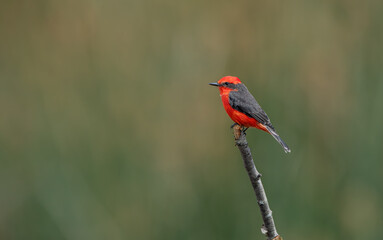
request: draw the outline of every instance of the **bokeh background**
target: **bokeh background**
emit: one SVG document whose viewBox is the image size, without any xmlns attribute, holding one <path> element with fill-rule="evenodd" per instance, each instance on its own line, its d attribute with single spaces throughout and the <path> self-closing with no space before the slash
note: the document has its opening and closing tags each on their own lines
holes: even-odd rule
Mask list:
<svg viewBox="0 0 383 240">
<path fill-rule="evenodd" d="M 93 1 L 87 0 L 49 1 L 1 0 L 0 7 L 0 239 L 82 239 L 165 239 L 264 239 L 260 231 L 261 220 L 256 200 L 229 127 L 232 123 L 224 111 L 217 90 L 207 84 L 227 75 L 238 76 L 256 97 L 270 117 L 281 136 L 291 147 L 292 153 L 287 156 L 271 136 L 257 130 L 248 130 L 248 139 L 263 179 L 278 231 L 286 240 L 381 239 L 383 235 L 383 190 L 382 186 L 383 154 L 383 2 L 379 0 L 267 1 L 221 1 L 129 0 Z"/>
</svg>

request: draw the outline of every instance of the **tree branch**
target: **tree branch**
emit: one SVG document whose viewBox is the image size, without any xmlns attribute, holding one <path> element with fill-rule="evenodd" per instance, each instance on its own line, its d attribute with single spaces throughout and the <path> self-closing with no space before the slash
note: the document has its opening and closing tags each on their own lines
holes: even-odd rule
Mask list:
<svg viewBox="0 0 383 240">
<path fill-rule="evenodd" d="M 252 185 L 255 192 L 258 204 L 261 212 L 262 218 L 264 223 L 261 229 L 262 233 L 266 235 L 268 240 L 283 240 L 278 234 L 274 222 L 271 211 L 269 206 L 264 188 L 261 179 L 261 175 L 256 168 L 247 142 L 245 133 L 242 132 L 242 127 L 236 124 L 233 128 L 234 132 L 235 140 L 236 145 L 240 151 L 244 164 L 249 176 Z"/>
</svg>

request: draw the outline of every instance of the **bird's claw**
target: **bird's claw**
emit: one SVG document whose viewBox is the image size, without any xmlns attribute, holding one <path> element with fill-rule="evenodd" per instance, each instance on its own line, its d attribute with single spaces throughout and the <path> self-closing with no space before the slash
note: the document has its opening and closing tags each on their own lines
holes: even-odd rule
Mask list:
<svg viewBox="0 0 383 240">
<path fill-rule="evenodd" d="M 242 132 L 244 133 L 250 128 L 248 127 L 244 127 L 240 125 L 237 123 L 233 123 L 230 128 L 233 128 L 238 125 L 239 126 L 242 128 Z"/>
</svg>

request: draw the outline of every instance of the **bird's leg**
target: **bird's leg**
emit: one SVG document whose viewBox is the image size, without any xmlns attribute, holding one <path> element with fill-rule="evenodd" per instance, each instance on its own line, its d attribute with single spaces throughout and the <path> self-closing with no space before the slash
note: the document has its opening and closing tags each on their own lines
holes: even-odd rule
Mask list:
<svg viewBox="0 0 383 240">
<path fill-rule="evenodd" d="M 237 126 L 239 127 L 238 130 L 239 130 L 236 135 L 236 128 L 234 131 L 235 139 L 239 139 L 239 136 L 243 133 L 245 135 L 246 135 L 246 131 L 247 131 L 249 127 L 245 127 L 237 123 L 235 123 L 231 125 L 231 128 L 233 128 Z"/>
</svg>

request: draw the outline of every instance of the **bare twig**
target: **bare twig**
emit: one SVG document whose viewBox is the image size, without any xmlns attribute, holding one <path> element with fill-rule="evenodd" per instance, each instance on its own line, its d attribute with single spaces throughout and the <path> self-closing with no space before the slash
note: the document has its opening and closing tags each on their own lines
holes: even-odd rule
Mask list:
<svg viewBox="0 0 383 240">
<path fill-rule="evenodd" d="M 282 238 L 278 234 L 274 222 L 272 215 L 272 211 L 270 210 L 266 195 L 261 179 L 261 175 L 256 168 L 246 139 L 246 135 L 242 131 L 242 127 L 238 125 L 233 126 L 236 145 L 240 151 L 244 162 L 245 167 L 247 171 L 254 190 L 264 223 L 261 229 L 262 233 L 266 235 L 268 240 L 281 240 Z"/>
</svg>

